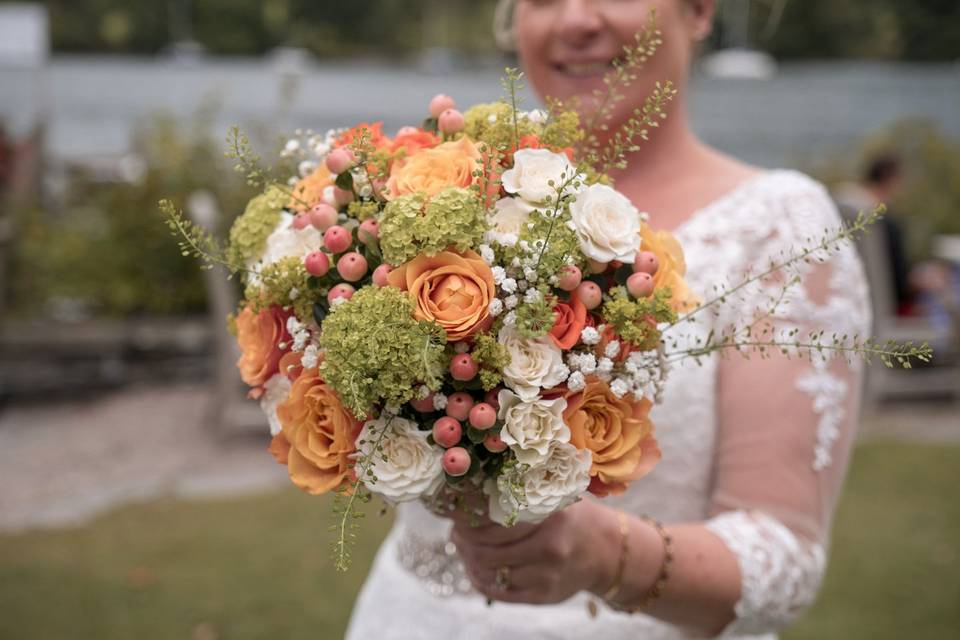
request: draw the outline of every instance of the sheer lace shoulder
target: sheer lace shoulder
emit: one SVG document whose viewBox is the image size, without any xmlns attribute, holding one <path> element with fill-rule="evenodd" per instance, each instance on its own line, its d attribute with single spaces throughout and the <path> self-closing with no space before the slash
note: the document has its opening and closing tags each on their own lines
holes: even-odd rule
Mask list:
<svg viewBox="0 0 960 640">
<path fill-rule="evenodd" d="M 747 360 L 734 356 L 720 365 L 716 474 L 708 528 L 724 541 L 737 558 L 743 582 L 736 620 L 727 631 L 728 635 L 768 633 L 786 625 L 814 599 L 824 570 L 830 521 L 843 478 L 857 417 L 861 365 L 797 351 L 790 343 L 815 341 L 820 330 L 830 343 L 831 336 L 867 336 L 870 322 L 867 285 L 854 247 L 843 246 L 834 251 L 817 251 L 793 273 L 774 273 L 730 297 L 714 321 L 714 329 L 751 327 L 754 338 L 778 340 L 793 358 L 789 359 L 774 351 L 773 357 Z M 839 228 L 842 220 L 823 186 L 800 173 L 777 170 L 761 176 L 693 220 L 683 231 L 685 249 L 700 260 L 708 256 L 727 282 L 701 282 L 701 288 L 733 287 L 749 274 L 763 273 L 772 262 L 817 245 L 824 235 Z M 800 281 L 785 288 L 795 275 Z M 726 239 L 736 233 L 739 243 Z"/>
</svg>

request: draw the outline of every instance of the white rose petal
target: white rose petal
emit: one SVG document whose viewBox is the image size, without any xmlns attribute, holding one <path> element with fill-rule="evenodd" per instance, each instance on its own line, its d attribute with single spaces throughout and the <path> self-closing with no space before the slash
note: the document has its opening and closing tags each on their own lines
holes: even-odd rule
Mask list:
<svg viewBox="0 0 960 640">
<path fill-rule="evenodd" d="M 536 205 L 543 203 L 548 197 L 556 197 L 557 189 L 565 179 L 571 178 L 576 173 L 566 154 L 552 152 L 546 149 L 521 149 L 514 154 L 514 164 L 512 168 L 504 172 L 501 179 L 504 189 L 509 193 L 518 195 L 529 203 Z M 550 185 L 551 180 L 555 185 Z"/>
<path fill-rule="evenodd" d="M 364 467 L 373 470 L 373 478 L 364 474 L 362 480 L 369 490 L 394 503 L 414 500 L 435 495 L 443 483 L 444 477 L 442 465 L 443 449 L 428 442 L 429 431 L 420 431 L 415 422 L 395 416 L 365 422 L 358 439 L 358 451 L 366 462 Z"/>
<path fill-rule="evenodd" d="M 491 218 L 491 223 L 495 232 L 502 234 L 519 234 L 534 208 L 528 203 L 518 198 L 506 197 L 499 200 L 495 203 L 496 211 Z"/>
<path fill-rule="evenodd" d="M 281 432 L 282 426 L 277 415 L 277 406 L 287 399 L 292 385 L 291 381 L 286 375 L 280 374 L 276 374 L 267 380 L 264 386 L 264 392 L 260 399 L 260 405 L 268 419 L 271 435 L 276 436 Z"/>
<path fill-rule="evenodd" d="M 564 398 L 545 400 L 537 398 L 528 402 L 511 391 L 504 389 L 499 392 L 498 399 L 500 406 L 498 417 L 505 422 L 500 434 L 503 442 L 510 446 L 520 463 L 532 465 L 543 461 L 553 443 L 569 441 L 571 434 L 570 430 L 563 420 L 563 412 L 568 404 Z"/>
<path fill-rule="evenodd" d="M 522 338 L 513 327 L 504 327 L 499 334 L 499 341 L 506 349 L 510 357 L 510 363 L 502 370 L 505 383 L 521 397 L 528 400 L 538 397 L 541 388 L 549 389 L 562 382 L 558 366 L 563 364 L 563 351 L 553 343 L 549 336 L 532 339 Z"/>
<path fill-rule="evenodd" d="M 590 482 L 589 472 L 592 458 L 589 450 L 579 450 L 572 445 L 564 443 L 552 443 L 548 454 L 542 462 L 517 474 L 502 474 L 496 479 L 488 479 L 483 488 L 489 497 L 489 514 L 492 520 L 501 524 L 508 524 L 515 514 L 518 522 L 538 523 L 550 515 L 576 502 L 586 491 Z M 520 487 L 519 495 L 514 495 L 510 487 L 513 482 Z"/>
<path fill-rule="evenodd" d="M 579 193 L 570 207 L 571 219 L 575 225 L 575 231 L 579 239 L 581 249 L 587 257 L 606 263 L 615 260 L 632 264 L 640 245 L 640 216 L 638 211 L 624 195 L 609 186 L 595 183 Z"/>
</svg>

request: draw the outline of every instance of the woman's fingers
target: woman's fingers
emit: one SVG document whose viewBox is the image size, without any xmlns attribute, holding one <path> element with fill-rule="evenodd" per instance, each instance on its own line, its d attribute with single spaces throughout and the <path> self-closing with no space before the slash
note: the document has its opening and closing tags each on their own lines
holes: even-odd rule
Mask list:
<svg viewBox="0 0 960 640">
<path fill-rule="evenodd" d="M 461 540 L 469 544 L 498 545 L 512 544 L 533 534 L 538 528 L 537 526 L 523 523 L 508 527 L 504 527 L 488 520 L 482 521 L 479 525 L 466 519 L 454 518 L 454 531 Z"/>
</svg>

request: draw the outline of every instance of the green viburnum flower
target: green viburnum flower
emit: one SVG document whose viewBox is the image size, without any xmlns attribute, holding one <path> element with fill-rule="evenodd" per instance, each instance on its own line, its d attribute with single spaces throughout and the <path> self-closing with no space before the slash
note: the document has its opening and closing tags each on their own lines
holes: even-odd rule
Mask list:
<svg viewBox="0 0 960 640">
<path fill-rule="evenodd" d="M 585 134 L 580 124 L 579 116 L 574 110 L 560 112 L 552 118 L 543 129 L 540 143 L 547 147 L 561 149 L 574 146 L 582 140 Z"/>
<path fill-rule="evenodd" d="M 360 221 L 375 217 L 379 212 L 379 203 L 371 200 L 355 200 L 350 202 L 347 208 L 347 215 Z"/>
<path fill-rule="evenodd" d="M 502 372 L 509 364 L 511 359 L 507 348 L 498 342 L 495 336 L 489 333 L 482 333 L 476 337 L 474 347 L 470 353 L 480 369 L 479 376 L 484 391 L 489 391 L 502 382 Z"/>
<path fill-rule="evenodd" d="M 246 287 L 245 296 L 255 311 L 275 305 L 284 308 L 292 307 L 295 314 L 301 322 L 307 322 L 312 318 L 313 300 L 309 294 L 309 276 L 300 257 L 290 256 L 265 266 L 260 271 L 260 283 L 256 285 L 251 284 Z"/>
<path fill-rule="evenodd" d="M 610 299 L 604 303 L 602 316 L 606 322 L 622 340 L 642 350 L 656 349 L 662 336 L 656 325 L 665 322 L 674 323 L 678 320 L 676 313 L 670 306 L 671 291 L 667 288 L 662 288 L 655 291 L 654 296 L 633 300 L 624 287 L 616 287 L 610 290 Z"/>
<path fill-rule="evenodd" d="M 488 226 L 483 206 L 475 193 L 467 189 L 449 188 L 440 192 L 428 201 L 419 193 L 402 196 L 387 204 L 380 221 L 380 247 L 386 262 L 396 265 L 402 264 L 422 254 L 432 256 L 452 246 L 461 253 L 481 243 Z"/>
<path fill-rule="evenodd" d="M 413 319 L 413 305 L 408 296 L 396 288 L 367 286 L 361 289 L 348 301 L 332 308 L 322 327 L 319 346 L 326 352 L 319 373 L 336 391 L 341 401 L 358 419 L 362 419 L 378 404 L 399 406 L 413 398 L 416 388 L 423 383 L 432 390 L 440 389 L 444 372 L 446 336 L 437 324 Z"/>
<path fill-rule="evenodd" d="M 289 197 L 282 189 L 275 185 L 270 185 L 263 193 L 253 198 L 248 204 L 244 212 L 234 222 L 230 231 L 227 257 L 232 265 L 241 266 L 260 257 L 265 247 L 266 240 L 278 225 L 283 207 Z"/>
<path fill-rule="evenodd" d="M 465 125 L 465 134 L 479 144 L 484 143 L 495 149 L 508 150 L 513 148 L 516 140 L 517 131 L 514 127 L 512 106 L 504 102 L 474 105 L 464 113 Z M 520 138 L 527 135 L 540 135 L 544 127 L 521 117 L 517 123 Z"/>
</svg>

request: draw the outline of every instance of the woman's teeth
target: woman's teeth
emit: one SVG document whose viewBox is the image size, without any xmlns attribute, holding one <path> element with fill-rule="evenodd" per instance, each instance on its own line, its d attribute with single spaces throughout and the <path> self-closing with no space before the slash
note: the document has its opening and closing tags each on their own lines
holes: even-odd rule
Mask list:
<svg viewBox="0 0 960 640">
<path fill-rule="evenodd" d="M 570 75 L 584 77 L 607 73 L 611 66 L 611 61 L 600 62 L 576 64 L 564 64 L 561 68 L 564 72 Z"/>
</svg>

